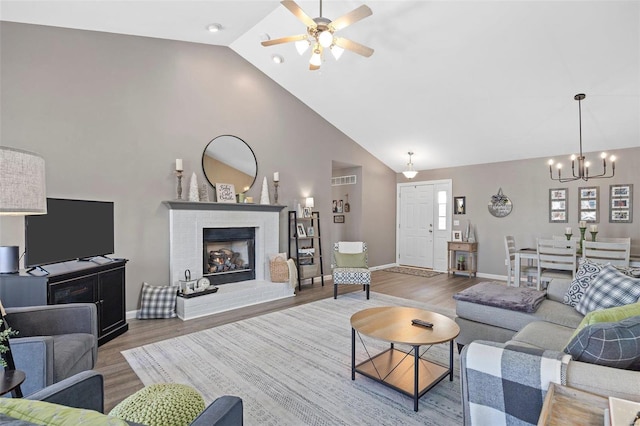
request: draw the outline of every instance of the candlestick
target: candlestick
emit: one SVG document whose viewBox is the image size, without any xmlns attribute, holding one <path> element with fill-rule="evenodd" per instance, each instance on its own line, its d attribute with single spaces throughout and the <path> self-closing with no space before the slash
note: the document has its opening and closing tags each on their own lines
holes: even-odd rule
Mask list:
<svg viewBox="0 0 640 426">
<path fill-rule="evenodd" d="M 570 241 L 572 236 L 572 234 L 570 233 L 566 233 L 565 235 L 567 239 L 567 241 Z"/>
<path fill-rule="evenodd" d="M 590 225 L 590 232 L 596 232 L 596 233 L 598 232 L 598 228 L 597 225 Z"/>
<path fill-rule="evenodd" d="M 177 170 L 175 171 L 177 178 L 177 199 L 180 200 L 182 199 L 182 177 L 183 173 L 181 170 Z"/>
<path fill-rule="evenodd" d="M 586 222 L 584 221 L 580 221 L 579 223 L 579 227 L 582 228 L 586 228 Z"/>
<path fill-rule="evenodd" d="M 274 180 L 274 204 L 277 205 L 278 203 L 278 190 L 279 182 L 276 180 Z M 275 177 L 275 172 L 274 174 L 274 179 Z"/>
<path fill-rule="evenodd" d="M 571 227 L 566 227 L 565 230 L 565 235 L 570 234 L 570 235 L 572 234 L 572 230 Z"/>
<path fill-rule="evenodd" d="M 584 227 L 580 227 L 580 235 L 581 233 L 580 242 L 580 246 L 578 252 L 579 253 L 581 254 L 583 250 L 583 241 L 585 240 L 585 236 L 586 226 Z"/>
<path fill-rule="evenodd" d="M 596 236 L 598 232 L 597 231 L 593 232 L 595 231 L 590 231 L 592 238 L 592 242 L 595 242 L 596 240 Z"/>
</svg>

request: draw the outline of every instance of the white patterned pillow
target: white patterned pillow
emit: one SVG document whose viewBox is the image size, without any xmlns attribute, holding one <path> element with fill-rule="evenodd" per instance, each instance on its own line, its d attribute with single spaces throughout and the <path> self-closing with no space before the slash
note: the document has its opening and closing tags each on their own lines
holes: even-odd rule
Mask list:
<svg viewBox="0 0 640 426">
<path fill-rule="evenodd" d="M 176 303 L 178 286 L 152 286 L 145 282 L 142 287 L 141 308 L 138 312 L 137 317 L 139 319 L 172 318 L 176 317 Z"/>
<path fill-rule="evenodd" d="M 605 265 L 598 276 L 593 281 L 575 308 L 579 312 L 585 315 L 589 312 L 637 302 L 640 298 L 640 279 L 631 277 L 624 274 L 619 271 L 612 265 Z"/>
<path fill-rule="evenodd" d="M 577 271 L 573 280 L 568 290 L 563 299 L 563 303 L 574 307 L 576 306 L 593 281 L 600 273 L 604 265 L 584 258 L 579 258 Z"/>
</svg>

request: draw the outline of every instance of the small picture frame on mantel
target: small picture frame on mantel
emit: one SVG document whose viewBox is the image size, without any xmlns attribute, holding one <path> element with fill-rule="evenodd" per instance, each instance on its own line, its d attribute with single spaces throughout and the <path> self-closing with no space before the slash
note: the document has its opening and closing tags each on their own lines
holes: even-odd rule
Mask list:
<svg viewBox="0 0 640 426">
<path fill-rule="evenodd" d="M 236 203 L 236 199 L 235 188 L 233 184 L 223 183 L 216 183 L 216 192 L 217 202 L 222 203 Z"/>
</svg>

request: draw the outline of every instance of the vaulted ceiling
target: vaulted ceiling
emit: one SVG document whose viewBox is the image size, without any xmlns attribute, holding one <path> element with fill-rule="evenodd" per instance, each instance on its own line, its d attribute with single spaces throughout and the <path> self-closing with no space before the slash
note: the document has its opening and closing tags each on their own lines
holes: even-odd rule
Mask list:
<svg viewBox="0 0 640 426">
<path fill-rule="evenodd" d="M 320 71 L 308 71 L 309 51 L 300 57 L 292 43 L 269 47 L 259 45 L 266 36 L 273 38 L 305 33 L 305 26 L 276 0 L 131 1 L 1 0 L 0 20 L 154 37 L 228 46 L 398 173 L 406 167 L 408 151 L 414 151 L 413 161 L 417 170 L 520 159 L 568 155 L 578 150 L 578 105 L 572 96 L 584 92 L 582 128 L 585 152 L 640 146 L 640 1 L 456 1 L 391 1 L 365 0 L 373 15 L 342 30 L 339 34 L 376 50 L 369 59 L 346 51 L 338 61 L 326 54 Z M 362 5 L 363 1 L 323 1 L 323 17 L 334 19 Z M 319 2 L 299 1 L 299 5 L 312 17 L 319 16 Z M 205 28 L 212 23 L 219 23 L 223 30 L 213 34 Z M 271 58 L 275 54 L 283 56 L 284 62 L 276 65 Z"/>
</svg>

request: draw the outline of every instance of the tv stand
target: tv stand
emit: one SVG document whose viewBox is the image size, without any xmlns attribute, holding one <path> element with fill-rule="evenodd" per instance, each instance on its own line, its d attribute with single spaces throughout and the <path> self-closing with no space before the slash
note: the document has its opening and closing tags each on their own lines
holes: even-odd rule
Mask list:
<svg viewBox="0 0 640 426">
<path fill-rule="evenodd" d="M 23 270 L 16 274 L 8 275 L 0 275 L 0 299 L 5 307 L 16 307 L 46 305 L 70 303 L 95 303 L 98 311 L 98 344 L 101 345 L 129 330 L 125 314 L 125 273 L 126 259 L 113 259 L 106 264 L 97 264 L 93 262 L 73 261 L 47 265 L 47 275 L 35 275 L 30 272 Z"/>
</svg>

